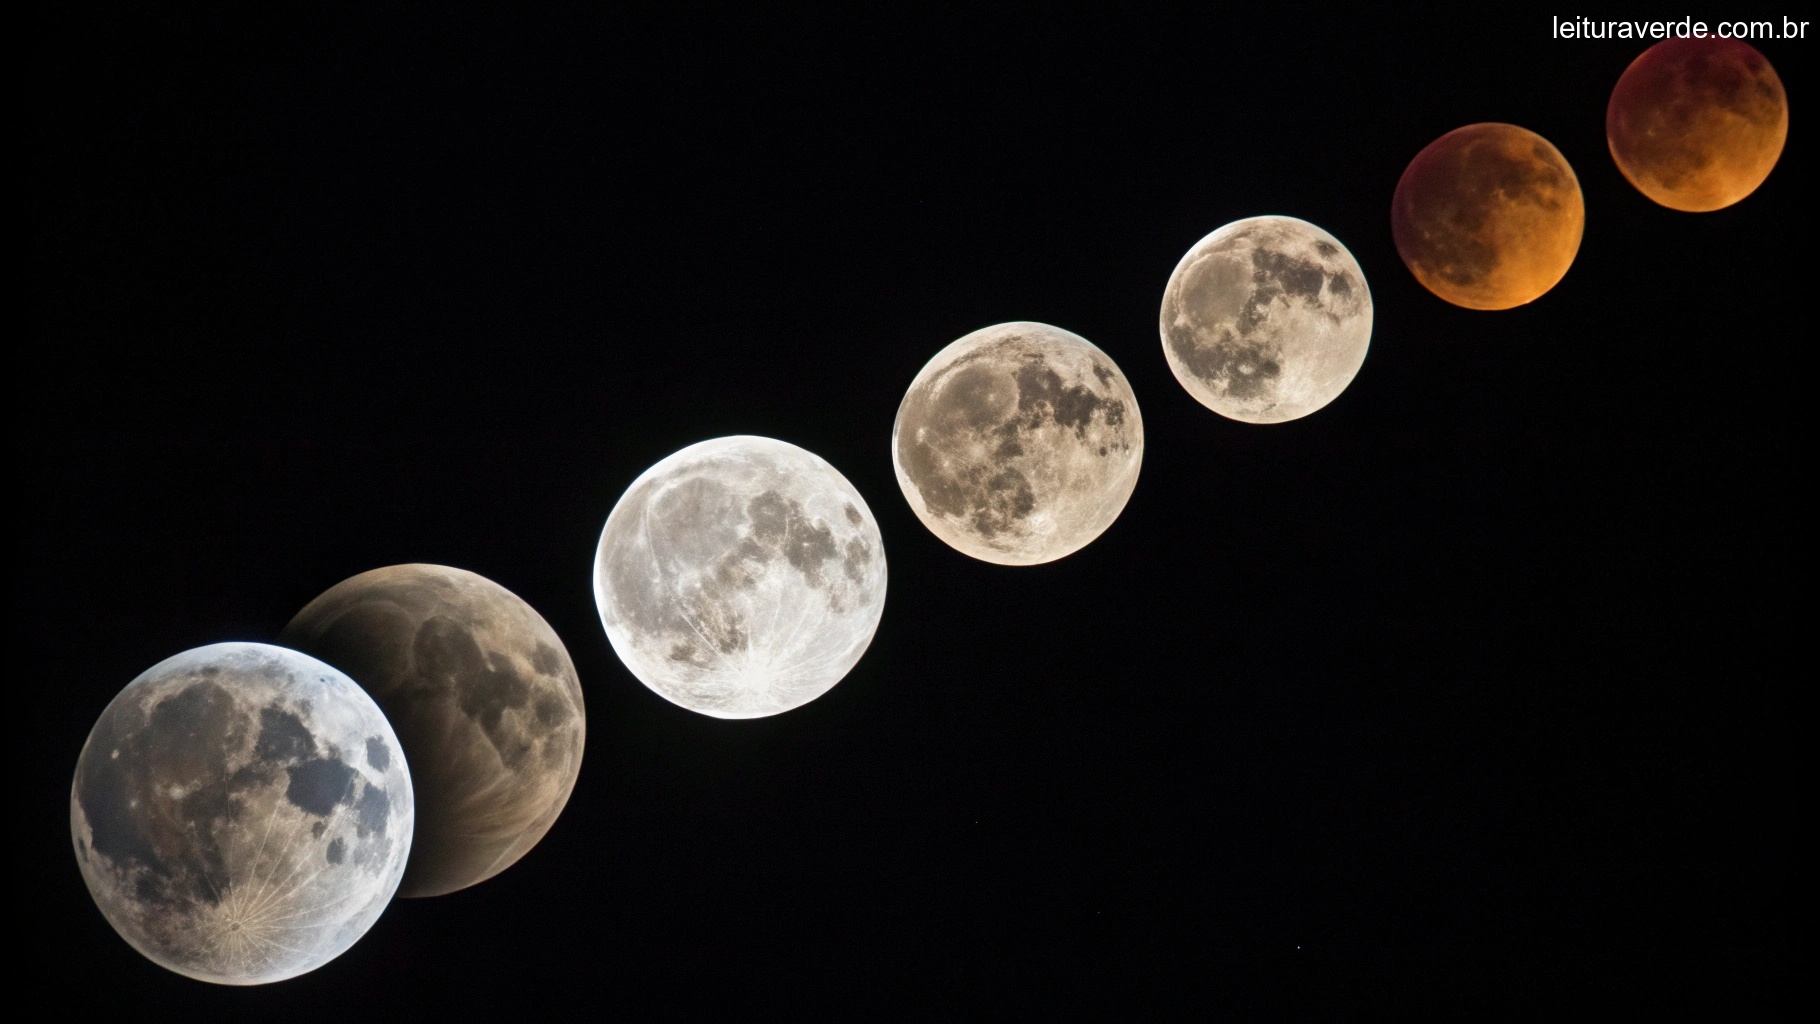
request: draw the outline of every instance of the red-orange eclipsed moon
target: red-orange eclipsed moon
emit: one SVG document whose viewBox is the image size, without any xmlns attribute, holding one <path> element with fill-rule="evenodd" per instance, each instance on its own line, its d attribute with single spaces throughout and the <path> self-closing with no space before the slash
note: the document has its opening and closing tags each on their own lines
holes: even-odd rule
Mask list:
<svg viewBox="0 0 1820 1024">
<path fill-rule="evenodd" d="M 1425 147 L 1404 171 L 1393 197 L 1392 226 L 1396 246 L 1409 269 L 1425 287 L 1446 301 L 1471 309 L 1506 309 L 1534 301 L 1561 281 L 1577 253 L 1584 226 L 1584 205 L 1577 177 L 1560 152 L 1543 137 L 1516 125 L 1481 123 L 1453 130 Z"/>
<path fill-rule="evenodd" d="M 1607 138 L 1614 159 L 1624 176 L 1649 199 L 1677 211 L 1706 212 L 1729 206 L 1749 195 L 1766 179 L 1783 150 L 1789 123 L 1784 87 L 1766 57 L 1747 43 L 1732 38 L 1666 40 L 1649 48 L 1628 67 L 1613 90 L 1606 117 Z"/>
</svg>

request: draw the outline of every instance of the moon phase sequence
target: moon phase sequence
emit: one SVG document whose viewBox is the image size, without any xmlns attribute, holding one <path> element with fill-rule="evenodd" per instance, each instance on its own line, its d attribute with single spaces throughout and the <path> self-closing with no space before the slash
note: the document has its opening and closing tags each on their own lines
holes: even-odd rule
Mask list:
<svg viewBox="0 0 1820 1024">
<path fill-rule="evenodd" d="M 886 564 L 879 530 L 870 508 L 845 477 L 818 456 L 793 445 L 764 437 L 736 436 L 701 442 L 670 455 L 640 475 L 615 505 L 600 536 L 594 571 L 595 600 L 608 638 L 624 665 L 653 691 L 684 708 L 719 718 L 755 718 L 791 710 L 827 692 L 857 663 L 878 627 L 886 590 Z"/>
<path fill-rule="evenodd" d="M 1782 83 L 1767 59 L 1751 45 L 1736 39 L 1691 38 L 1662 41 L 1637 57 L 1615 86 L 1607 111 L 1607 142 L 1622 175 L 1649 198 L 1665 207 L 1686 212 L 1706 212 L 1730 206 L 1752 193 L 1769 175 L 1783 150 L 1788 128 L 1788 104 Z"/>
<path fill-rule="evenodd" d="M 341 671 L 300 653 L 263 644 L 223 643 L 183 652 L 148 669 L 118 694 L 98 719 L 79 757 L 71 798 L 71 831 L 82 875 L 105 918 L 135 949 L 168 969 L 202 981 L 241 985 L 275 982 L 313 970 L 342 953 L 364 934 L 391 899 L 403 874 L 413 834 L 413 792 L 403 752 L 381 709 Z"/>
<path fill-rule="evenodd" d="M 1395 244 L 1406 265 L 1424 287 L 1450 303 L 1472 309 L 1499 310 L 1530 303 L 1549 291 L 1564 277 L 1578 251 L 1584 224 L 1584 204 L 1578 181 L 1567 161 L 1551 143 L 1533 132 L 1510 124 L 1480 123 L 1453 130 L 1425 147 L 1406 168 L 1393 195 L 1392 225 Z"/>
<path fill-rule="evenodd" d="M 336 666 L 362 684 L 395 725 L 416 777 L 417 835 L 399 895 L 437 896 L 484 881 L 518 861 L 551 827 L 567 801 L 579 771 L 585 737 L 585 710 L 577 674 L 562 641 L 536 611 L 508 590 L 477 574 L 445 566 L 414 564 L 375 569 L 337 584 L 299 611 L 279 640 Z"/>
<path fill-rule="evenodd" d="M 900 405 L 891 442 L 898 484 L 920 520 L 940 539 L 964 554 L 999 565 L 1027 565 L 1052 561 L 1080 549 L 1102 534 L 1121 512 L 1135 487 L 1143 452 L 1143 429 L 1134 392 L 1112 359 L 1084 338 L 1045 323 L 1013 322 L 985 328 L 962 337 L 939 352 L 917 375 Z"/>
<path fill-rule="evenodd" d="M 1296 419 L 1325 407 L 1349 385 L 1364 361 L 1372 332 L 1373 306 L 1364 276 L 1355 259 L 1337 239 L 1314 225 L 1292 217 L 1261 216 L 1233 222 L 1206 236 L 1185 254 L 1168 281 L 1159 318 L 1163 347 L 1172 373 L 1196 400 L 1225 417 L 1251 423 L 1273 423 Z"/>
</svg>

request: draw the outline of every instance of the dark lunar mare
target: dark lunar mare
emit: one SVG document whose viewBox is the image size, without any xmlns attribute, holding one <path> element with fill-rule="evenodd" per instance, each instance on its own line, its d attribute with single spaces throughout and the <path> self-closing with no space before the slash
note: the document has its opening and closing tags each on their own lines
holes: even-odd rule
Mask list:
<svg viewBox="0 0 1820 1024">
<path fill-rule="evenodd" d="M 566 803 L 579 770 L 585 735 L 585 712 L 578 677 L 564 645 L 540 615 L 510 591 L 474 573 L 442 566 L 415 564 L 375 569 L 335 585 L 299 612 L 279 640 L 337 666 L 365 687 L 392 721 L 411 764 L 417 788 L 417 834 L 400 893 L 406 896 L 440 895 L 478 883 L 512 865 L 548 831 Z"/>
</svg>

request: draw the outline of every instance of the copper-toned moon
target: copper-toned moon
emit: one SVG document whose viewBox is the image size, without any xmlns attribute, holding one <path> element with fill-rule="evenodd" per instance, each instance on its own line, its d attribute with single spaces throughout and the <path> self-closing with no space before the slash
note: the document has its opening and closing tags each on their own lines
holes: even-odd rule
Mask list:
<svg viewBox="0 0 1820 1024">
<path fill-rule="evenodd" d="M 1423 285 L 1444 300 L 1470 309 L 1503 310 L 1532 302 L 1553 288 L 1564 276 L 1576 255 L 1584 225 L 1584 205 L 1577 177 L 1560 152 L 1544 138 L 1521 127 L 1499 123 L 1480 123 L 1456 129 L 1426 146 L 1405 169 L 1394 194 L 1392 216 L 1393 236 L 1404 262 Z"/>
<path fill-rule="evenodd" d="M 1673 210 L 1703 212 L 1724 208 L 1748 196 L 1767 178 L 1783 150 L 1788 128 L 1788 107 L 1783 86 L 1769 61 L 1747 42 L 1716 38 L 1667 40 L 1649 48 L 1628 67 L 1614 89 L 1606 115 L 1607 138 L 1613 157 L 1623 175 L 1648 198 Z"/>
</svg>

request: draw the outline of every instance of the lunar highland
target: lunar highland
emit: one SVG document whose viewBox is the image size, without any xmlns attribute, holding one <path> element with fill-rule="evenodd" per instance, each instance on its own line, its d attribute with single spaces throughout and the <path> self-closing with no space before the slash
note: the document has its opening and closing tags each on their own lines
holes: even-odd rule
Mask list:
<svg viewBox="0 0 1820 1024">
<path fill-rule="evenodd" d="M 1327 405 L 1349 385 L 1365 358 L 1372 330 L 1373 306 L 1364 276 L 1353 256 L 1331 235 L 1312 224 L 1292 217 L 1264 216 L 1235 221 L 1206 236 L 1183 256 L 1166 285 L 1159 324 L 1166 358 L 1177 379 L 1199 402 L 1223 416 L 1250 423 L 1275 423 L 1303 417 Z"/>
<path fill-rule="evenodd" d="M 367 931 L 393 896 L 404 870 L 413 835 L 413 792 L 404 754 L 387 720 L 370 698 L 342 672 L 301 653 L 262 644 L 226 643 L 197 648 L 164 660 L 134 679 L 103 711 L 80 754 L 71 793 L 71 828 L 80 871 L 104 917 L 135 949 L 170 970 L 204 981 L 240 985 L 275 982 L 314 970 L 346 950 Z"/>
<path fill-rule="evenodd" d="M 736 435 L 702 442 L 670 455 L 639 476 L 615 505 L 601 534 L 592 576 L 597 606 L 610 643 L 626 667 L 657 694 L 685 708 L 719 718 L 755 718 L 791 710 L 822 695 L 843 678 L 863 655 L 880 621 L 886 589 L 886 563 L 878 526 L 864 499 L 838 471 L 816 455 L 780 440 Z"/>
<path fill-rule="evenodd" d="M 406 564 L 367 571 L 333 586 L 300 611 L 287 626 L 279 641 L 340 668 L 364 687 L 392 721 L 412 766 L 417 800 L 416 837 L 399 894 L 408 897 L 441 895 L 476 884 L 510 867 L 547 833 L 566 804 L 578 775 L 585 738 L 585 707 L 576 671 L 559 636 L 532 607 L 503 587 L 472 572 L 438 565 Z"/>
<path fill-rule="evenodd" d="M 1133 491 L 1143 456 L 1143 428 L 1133 390 L 1111 358 L 1085 339 L 1060 328 L 1033 322 L 1010 322 L 974 331 L 942 349 L 917 375 L 901 403 L 892 436 L 893 461 L 899 485 L 916 515 L 937 537 L 964 554 L 1000 565 L 1029 565 L 1057 560 L 1091 543 L 1117 518 Z"/>
</svg>

